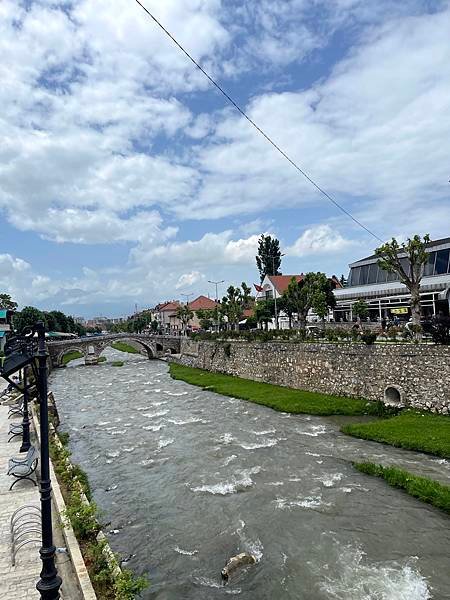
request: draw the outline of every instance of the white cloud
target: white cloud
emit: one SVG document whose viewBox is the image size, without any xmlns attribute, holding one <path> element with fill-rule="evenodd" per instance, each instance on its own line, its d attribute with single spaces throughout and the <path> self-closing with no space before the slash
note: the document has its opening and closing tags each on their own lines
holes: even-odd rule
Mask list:
<svg viewBox="0 0 450 600">
<path fill-rule="evenodd" d="M 190 271 L 192 272 L 182 274 L 179 278 L 175 286 L 176 290 L 186 287 L 190 287 L 195 284 L 205 279 L 204 275 L 198 271 Z"/>
<path fill-rule="evenodd" d="M 354 241 L 345 238 L 337 231 L 328 225 L 324 224 L 313 227 L 305 230 L 299 238 L 290 246 L 286 250 L 286 255 L 299 257 L 332 253 L 340 253 L 355 245 Z"/>
</svg>

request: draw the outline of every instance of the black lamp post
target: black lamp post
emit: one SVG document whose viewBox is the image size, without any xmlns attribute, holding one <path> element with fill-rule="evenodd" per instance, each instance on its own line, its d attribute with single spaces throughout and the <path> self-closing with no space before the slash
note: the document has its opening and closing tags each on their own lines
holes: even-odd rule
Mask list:
<svg viewBox="0 0 450 600">
<path fill-rule="evenodd" d="M 23 370 L 23 376 L 22 380 L 23 388 L 23 409 L 22 432 L 22 443 L 19 452 L 27 452 L 31 446 L 30 439 L 30 425 L 28 407 L 29 394 L 29 390 L 27 374 L 27 367 L 25 366 Z"/>
<path fill-rule="evenodd" d="M 29 329 L 21 336 L 16 336 L 9 341 L 5 349 L 5 355 L 0 361 L 0 375 L 14 386 L 10 376 L 24 368 L 24 403 L 28 391 L 25 372 L 26 366 L 31 365 L 36 378 L 40 410 L 40 451 L 41 473 L 40 489 L 42 534 L 42 545 L 39 552 L 42 562 L 42 568 L 36 588 L 39 592 L 42 600 L 59 600 L 60 596 L 59 591 L 63 580 L 58 576 L 55 564 L 55 553 L 56 549 L 53 543 L 51 496 L 52 491 L 50 477 L 49 454 L 49 438 L 47 392 L 47 355 L 45 343 L 45 327 L 43 322 L 39 320 L 34 329 Z M 38 343 L 36 348 L 33 336 L 37 332 Z"/>
<path fill-rule="evenodd" d="M 49 438 L 48 415 L 47 384 L 47 353 L 45 343 L 45 327 L 43 322 L 39 321 L 36 325 L 36 329 L 38 336 L 38 346 L 37 355 L 38 369 L 37 386 L 39 398 L 40 413 L 41 459 L 41 479 L 40 486 L 42 533 L 42 545 L 39 551 L 43 565 L 36 588 L 41 595 L 42 600 L 56 600 L 60 598 L 59 589 L 62 583 L 62 579 L 58 576 L 54 558 L 56 549 L 53 543 L 51 495 L 52 490 L 51 486 L 49 462 Z"/>
</svg>

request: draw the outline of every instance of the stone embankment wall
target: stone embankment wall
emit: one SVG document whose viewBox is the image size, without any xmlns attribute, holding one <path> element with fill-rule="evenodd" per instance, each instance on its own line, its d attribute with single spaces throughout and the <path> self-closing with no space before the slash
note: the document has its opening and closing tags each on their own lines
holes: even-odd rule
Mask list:
<svg viewBox="0 0 450 600">
<path fill-rule="evenodd" d="M 302 343 L 298 344 L 277 342 L 269 343 L 195 341 L 183 338 L 180 358 L 176 361 L 186 365 L 245 378 L 299 389 L 384 401 L 388 404 L 413 407 L 448 414 L 450 410 L 450 347 L 443 346 L 394 344 L 384 345 Z"/>
</svg>

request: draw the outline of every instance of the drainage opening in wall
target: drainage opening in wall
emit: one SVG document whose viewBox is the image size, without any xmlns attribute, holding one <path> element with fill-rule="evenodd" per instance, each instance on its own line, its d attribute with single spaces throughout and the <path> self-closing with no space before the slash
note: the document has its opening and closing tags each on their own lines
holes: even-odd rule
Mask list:
<svg viewBox="0 0 450 600">
<path fill-rule="evenodd" d="M 402 389 L 398 386 L 390 385 L 385 388 L 384 393 L 384 400 L 385 404 L 394 405 L 398 406 L 404 404 L 404 393 Z"/>
</svg>

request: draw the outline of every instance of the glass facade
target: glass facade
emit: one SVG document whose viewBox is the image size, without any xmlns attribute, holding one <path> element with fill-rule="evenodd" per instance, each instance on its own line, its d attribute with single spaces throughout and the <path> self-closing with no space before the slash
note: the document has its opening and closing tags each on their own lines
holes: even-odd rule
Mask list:
<svg viewBox="0 0 450 600">
<path fill-rule="evenodd" d="M 389 273 L 378 267 L 377 263 L 370 263 L 372 264 L 353 267 L 351 268 L 349 277 L 347 287 L 352 287 L 371 284 L 399 281 L 399 276 L 395 273 Z M 424 276 L 440 275 L 450 273 L 450 249 L 444 249 L 428 253 L 430 254 L 424 268 Z M 401 258 L 401 264 L 408 275 L 409 273 L 409 266 L 407 258 Z"/>
</svg>

